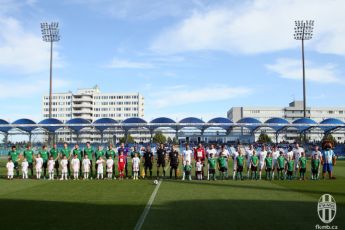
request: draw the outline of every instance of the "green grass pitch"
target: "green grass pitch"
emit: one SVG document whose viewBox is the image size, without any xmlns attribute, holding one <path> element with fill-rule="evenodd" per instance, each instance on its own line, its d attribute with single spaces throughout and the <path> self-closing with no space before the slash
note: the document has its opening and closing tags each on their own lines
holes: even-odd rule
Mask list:
<svg viewBox="0 0 345 230">
<path fill-rule="evenodd" d="M 317 201 L 322 194 L 329 193 L 334 197 L 337 203 L 337 216 L 331 225 L 337 225 L 339 229 L 345 229 L 345 161 L 338 161 L 334 171 L 337 180 L 301 181 L 296 180 L 292 181 L 253 181 L 249 180 L 239 181 L 185 181 L 164 179 L 143 225 L 143 229 L 290 229 L 315 229 L 315 224 L 323 225 L 317 214 Z M 130 180 L 100 181 L 71 181 L 26 180 L 16 179 L 12 181 L 0 178 L 0 229 L 129 229 L 133 229 L 145 207 L 155 187 L 151 180 L 146 179 L 137 181 Z M 5 176 L 4 161 L 0 161 L 0 175 Z"/>
</svg>

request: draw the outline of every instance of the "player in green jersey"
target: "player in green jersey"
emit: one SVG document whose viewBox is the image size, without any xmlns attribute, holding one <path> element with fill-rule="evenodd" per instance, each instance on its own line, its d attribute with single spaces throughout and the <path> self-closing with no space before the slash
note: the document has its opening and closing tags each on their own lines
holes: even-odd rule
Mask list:
<svg viewBox="0 0 345 230">
<path fill-rule="evenodd" d="M 108 159 L 109 159 L 110 156 L 112 160 L 115 160 L 116 154 L 113 148 L 113 145 L 111 144 L 109 144 L 108 148 L 105 154 L 107 160 Z M 113 179 L 116 178 L 115 175 L 115 162 L 112 167 L 113 175 L 112 173 Z M 139 154 L 138 156 L 140 156 Z"/>
<path fill-rule="evenodd" d="M 318 178 L 320 166 L 320 162 L 319 155 L 317 153 L 312 156 L 311 166 L 312 170 L 312 180 L 317 180 Z"/>
<path fill-rule="evenodd" d="M 70 148 L 69 148 L 67 143 L 65 142 L 63 147 L 60 151 L 61 156 L 63 159 L 65 155 L 66 156 L 67 164 L 68 177 L 70 177 L 71 173 L 70 175 L 70 164 L 71 152 Z"/>
<path fill-rule="evenodd" d="M 257 177 L 257 173 L 259 161 L 259 159 L 256 153 L 256 150 L 253 150 L 253 154 L 251 158 L 251 176 L 252 180 L 255 179 L 257 180 L 258 179 Z"/>
<path fill-rule="evenodd" d="M 23 157 L 26 158 L 26 159 L 28 163 L 28 169 L 30 169 L 31 175 L 32 178 L 34 176 L 33 171 L 33 159 L 34 153 L 32 149 L 31 150 L 31 146 L 29 143 L 26 147 L 26 148 L 23 152 Z"/>
<path fill-rule="evenodd" d="M 99 160 L 100 158 L 104 159 L 103 158 L 105 154 L 103 150 L 102 146 L 98 146 L 98 147 L 95 153 L 95 159 Z M 97 173 L 98 168 L 98 164 L 95 164 L 95 170 Z"/>
<path fill-rule="evenodd" d="M 305 156 L 305 153 L 303 152 L 301 152 L 301 157 L 299 158 L 300 174 L 300 180 L 305 180 L 305 176 L 306 168 L 307 160 Z"/>
<path fill-rule="evenodd" d="M 269 152 L 266 158 L 265 158 L 266 174 L 266 180 L 272 180 L 272 163 L 273 161 L 272 156 L 272 152 Z"/>
<path fill-rule="evenodd" d="M 236 181 L 239 177 L 239 179 L 243 180 L 242 172 L 243 172 L 244 161 L 244 157 L 241 150 L 240 152 L 239 150 L 239 154 L 237 158 L 236 157 L 237 164 L 236 177 Z"/>
<path fill-rule="evenodd" d="M 91 146 L 90 142 L 86 142 L 86 148 L 84 148 L 84 154 L 82 155 L 86 156 L 84 155 L 88 155 L 88 159 L 90 160 L 90 175 L 91 175 L 90 177 L 92 180 L 93 176 L 93 160 L 94 150 Z"/>
<path fill-rule="evenodd" d="M 218 169 L 220 173 L 220 179 L 223 180 L 224 180 L 225 176 L 226 178 L 227 166 L 226 168 L 227 161 L 225 157 L 226 156 L 220 156 L 218 159 Z"/>
<path fill-rule="evenodd" d="M 54 167 L 56 171 L 56 175 L 58 179 L 59 175 L 59 161 L 58 161 L 60 157 L 60 155 L 56 144 L 54 144 L 52 148 L 51 147 L 49 154 L 50 152 L 50 156 L 52 156 L 54 161 L 55 161 L 55 163 Z"/>
<path fill-rule="evenodd" d="M 211 179 L 216 180 L 216 172 L 215 174 L 216 166 L 216 160 L 214 156 L 213 157 L 213 153 L 210 153 L 208 160 L 209 170 L 209 177 L 208 181 L 209 180 Z"/>
<path fill-rule="evenodd" d="M 80 162 L 81 163 L 83 159 L 83 154 L 81 149 L 80 149 L 78 144 L 75 144 L 74 148 L 72 152 L 73 153 L 73 157 L 76 155 Z M 79 167 L 79 175 L 82 175 L 82 171 L 81 168 L 83 167 Z"/>
<path fill-rule="evenodd" d="M 43 161 L 43 165 L 42 166 L 44 170 L 43 175 L 44 173 L 44 177 L 42 178 L 46 179 L 47 164 L 49 156 L 48 149 L 47 151 L 47 146 L 45 145 L 43 145 L 41 151 L 40 149 L 39 153 Z"/>
<path fill-rule="evenodd" d="M 8 155 L 12 160 L 12 161 L 14 164 L 14 169 L 16 170 L 16 174 L 18 178 L 19 176 L 19 167 L 18 165 L 19 157 L 21 154 L 17 151 L 16 146 L 13 145 L 11 148 L 11 149 L 8 154 Z"/>
<path fill-rule="evenodd" d="M 186 177 L 190 180 L 192 180 L 191 172 L 192 170 L 192 166 L 188 160 L 187 160 L 185 165 L 184 166 L 185 177 Z M 181 179 L 184 180 L 184 179 L 185 178 Z"/>
<path fill-rule="evenodd" d="M 278 178 L 282 178 L 280 179 L 284 180 L 284 173 L 286 162 L 286 160 L 283 154 L 283 151 L 280 151 L 280 154 L 277 160 L 278 166 L 277 171 L 278 169 Z"/>
<path fill-rule="evenodd" d="M 294 161 L 291 156 L 289 156 L 287 162 L 287 178 L 288 180 L 292 180 L 292 178 L 294 167 Z"/>
</svg>

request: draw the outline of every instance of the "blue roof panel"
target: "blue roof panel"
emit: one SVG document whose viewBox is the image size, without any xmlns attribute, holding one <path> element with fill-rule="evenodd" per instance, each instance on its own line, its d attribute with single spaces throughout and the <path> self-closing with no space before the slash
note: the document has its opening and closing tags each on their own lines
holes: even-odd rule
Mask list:
<svg viewBox="0 0 345 230">
<path fill-rule="evenodd" d="M 8 131 L 12 128 L 6 127 L 0 127 L 0 132 L 7 133 L 8 133 Z M 10 123 L 2 119 L 0 119 L 0 124 L 4 125 L 8 125 Z"/>
<path fill-rule="evenodd" d="M 24 119 L 19 119 L 13 122 L 12 124 L 17 125 L 32 125 L 36 124 L 35 122 L 29 119 L 23 118 Z M 26 127 L 24 126 L 20 126 L 22 127 L 17 127 L 17 128 L 26 132 L 30 132 L 29 133 L 33 131 L 33 130 L 37 128 L 38 127 L 30 126 Z"/>
<path fill-rule="evenodd" d="M 106 125 L 102 126 L 97 124 L 115 124 L 119 123 L 115 120 L 110 118 L 101 118 L 93 122 L 94 125 L 96 129 L 97 129 L 102 132 L 107 129 L 111 127 L 111 125 L 107 126 L 109 125 Z"/>
<path fill-rule="evenodd" d="M 90 124 L 90 121 L 89 121 L 85 119 L 79 118 L 76 118 L 69 120 L 66 122 L 67 126 L 70 124 L 74 125 L 75 124 Z M 76 132 L 80 132 L 81 129 L 85 128 L 85 126 L 69 126 L 69 128 Z"/>
<path fill-rule="evenodd" d="M 59 120 L 54 118 L 47 118 L 49 119 L 45 119 L 39 122 L 38 124 L 54 125 L 54 126 L 43 126 L 43 128 L 50 132 L 54 132 L 59 129 L 63 127 L 63 125 L 62 121 Z M 56 124 L 56 127 L 55 125 Z"/>
</svg>

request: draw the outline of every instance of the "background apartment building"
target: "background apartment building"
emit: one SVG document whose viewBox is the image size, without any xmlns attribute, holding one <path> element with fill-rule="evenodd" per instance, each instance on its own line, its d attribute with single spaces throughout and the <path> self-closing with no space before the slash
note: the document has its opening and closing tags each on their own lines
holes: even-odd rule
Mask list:
<svg viewBox="0 0 345 230">
<path fill-rule="evenodd" d="M 111 118 L 119 122 L 131 117 L 137 117 L 144 118 L 144 97 L 139 93 L 102 93 L 97 85 L 94 88 L 78 89 L 76 93 L 71 92 L 61 93 L 54 93 L 52 97 L 52 117 L 60 120 L 64 122 L 74 118 L 82 118 L 93 122 L 101 118 Z M 85 131 L 90 132 L 90 135 L 86 134 L 80 137 L 80 141 L 90 140 L 93 142 L 100 142 L 100 136 L 96 130 L 89 130 L 85 129 Z M 44 118 L 49 118 L 49 95 L 44 95 L 42 102 L 42 113 Z M 68 134 L 66 131 L 59 131 L 58 140 L 63 141 L 72 142 L 76 141 L 76 136 Z M 142 141 L 137 134 L 138 141 Z M 104 138 L 106 139 L 110 139 L 109 135 Z"/>
</svg>

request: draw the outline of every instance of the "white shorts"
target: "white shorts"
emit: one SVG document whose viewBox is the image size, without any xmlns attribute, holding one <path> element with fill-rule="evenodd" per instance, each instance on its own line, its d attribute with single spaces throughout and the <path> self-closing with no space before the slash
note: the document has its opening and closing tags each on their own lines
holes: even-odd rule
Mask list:
<svg viewBox="0 0 345 230">
<path fill-rule="evenodd" d="M 234 162 L 233 165 L 233 171 L 236 171 L 237 169 L 237 162 Z"/>
<path fill-rule="evenodd" d="M 25 174 L 29 173 L 28 172 L 28 169 L 22 169 L 22 173 Z"/>
<path fill-rule="evenodd" d="M 68 172 L 67 168 L 63 168 L 62 171 L 62 173 L 67 173 Z"/>
<path fill-rule="evenodd" d="M 74 173 L 79 172 L 79 167 L 77 168 L 73 168 L 73 171 L 76 172 Z"/>
<path fill-rule="evenodd" d="M 39 173 L 43 172 L 42 171 L 42 168 L 36 168 L 36 172 Z"/>
<path fill-rule="evenodd" d="M 248 160 L 247 160 L 246 164 L 247 168 L 250 168 L 251 166 L 251 159 L 250 159 Z"/>
<path fill-rule="evenodd" d="M 264 170 L 263 169 L 265 165 L 265 163 L 260 161 L 259 160 L 259 165 L 258 165 L 260 170 Z"/>
<path fill-rule="evenodd" d="M 54 168 L 49 168 L 48 171 L 50 173 L 54 173 Z"/>
<path fill-rule="evenodd" d="M 135 172 L 139 171 L 139 166 L 133 166 L 133 171 Z"/>
<path fill-rule="evenodd" d="M 100 168 L 98 168 L 97 173 L 99 174 L 103 174 L 103 167 L 101 171 Z"/>
<path fill-rule="evenodd" d="M 84 167 L 84 173 L 89 173 L 90 169 L 89 167 Z"/>
<path fill-rule="evenodd" d="M 13 176 L 14 172 L 13 174 L 13 171 L 9 171 L 7 175 L 9 176 Z"/>
<path fill-rule="evenodd" d="M 299 168 L 299 160 L 296 160 L 295 158 L 294 164 L 295 168 Z"/>
<path fill-rule="evenodd" d="M 187 159 L 183 160 L 183 166 L 185 166 L 187 161 L 189 161 L 190 165 L 192 163 L 191 160 L 192 159 Z"/>
<path fill-rule="evenodd" d="M 112 173 L 113 172 L 112 168 L 107 168 L 107 173 Z"/>
</svg>

